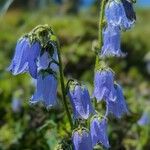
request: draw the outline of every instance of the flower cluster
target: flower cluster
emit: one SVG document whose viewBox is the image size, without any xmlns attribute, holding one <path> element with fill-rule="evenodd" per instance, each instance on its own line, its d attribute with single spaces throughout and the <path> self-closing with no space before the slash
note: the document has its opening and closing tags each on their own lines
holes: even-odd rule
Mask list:
<svg viewBox="0 0 150 150">
<path fill-rule="evenodd" d="M 36 83 L 37 85 L 36 90 L 32 97 L 30 101 L 33 105 L 34 104 L 41 101 L 42 102 L 48 107 L 54 106 L 56 104 L 57 86 L 57 81 L 56 76 L 58 68 L 58 64 L 57 47 L 56 43 L 57 42 L 52 39 L 53 35 L 51 29 L 46 25 L 44 26 L 39 26 L 34 29 L 28 34 L 20 38 L 17 43 L 15 53 L 11 63 L 9 67 L 8 66 L 8 70 L 12 72 L 13 75 L 17 75 L 26 72 L 28 72 L 31 76 L 33 78 L 37 81 Z"/>
<path fill-rule="evenodd" d="M 95 111 L 94 116 L 90 118 L 90 126 L 89 131 L 87 130 L 83 130 L 79 129 L 75 132 L 73 134 L 73 139 L 74 149 L 77 150 L 82 150 L 86 149 L 91 150 L 98 144 L 102 144 L 101 145 L 106 148 L 109 148 L 110 146 L 107 134 L 107 128 L 108 116 L 111 114 L 118 119 L 122 117 L 123 115 L 128 113 L 128 111 L 124 96 L 123 95 L 122 87 L 115 81 L 115 75 L 113 71 L 106 65 L 100 64 L 95 64 L 98 65 L 95 70 L 94 85 L 94 89 L 92 97 L 94 99 L 99 103 L 99 102 L 104 101 L 106 105 L 106 112 L 104 116 L 102 118 L 99 114 L 99 110 Z M 121 32 L 129 29 L 133 27 L 134 24 L 136 19 L 132 4 L 130 1 L 126 0 L 109 0 L 106 5 L 105 8 L 105 17 L 106 23 L 104 28 L 103 29 L 103 44 L 101 48 L 101 52 L 98 59 L 102 59 L 102 61 L 97 62 L 99 63 L 103 61 L 103 58 L 116 56 L 117 57 L 121 57 L 127 55 L 121 51 Z M 74 107 L 81 111 L 82 113 L 83 109 L 78 109 L 81 108 L 82 107 L 78 107 L 82 105 L 86 103 L 85 102 L 81 104 L 78 103 L 76 107 Z M 89 140 L 90 138 L 92 142 L 92 149 L 90 145 L 87 149 L 84 145 L 88 145 L 86 142 L 90 143 Z M 92 108 L 91 111 L 91 115 L 93 111 L 93 109 Z M 76 103 L 78 99 L 76 96 Z M 84 118 L 82 117 L 82 119 L 86 119 Z M 78 136 L 78 140 L 76 140 L 77 138 Z M 87 115 L 88 116 L 89 112 Z"/>
<path fill-rule="evenodd" d="M 123 30 L 127 30 L 133 27 L 134 24 L 136 19 L 135 13 L 133 9 L 132 3 L 128 0 L 109 0 L 105 8 L 105 15 L 107 24 L 103 31 L 103 36 L 104 38 L 102 50 L 100 55 L 102 56 L 100 57 L 118 56 L 116 57 L 125 56 L 126 54 L 122 52 L 120 45 L 121 31 Z"/>
</svg>

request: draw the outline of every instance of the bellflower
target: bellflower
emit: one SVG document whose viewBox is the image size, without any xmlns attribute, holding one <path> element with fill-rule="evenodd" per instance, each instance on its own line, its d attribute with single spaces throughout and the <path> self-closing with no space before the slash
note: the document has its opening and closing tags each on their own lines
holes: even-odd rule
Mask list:
<svg viewBox="0 0 150 150">
<path fill-rule="evenodd" d="M 43 102 L 47 107 L 48 108 L 49 108 L 55 105 L 56 104 L 57 94 L 57 81 L 55 77 L 51 74 L 43 75 L 45 74 L 39 74 L 37 78 L 37 81 L 36 90 L 30 101 L 32 103 L 30 104 L 35 104 L 39 102 Z"/>
<path fill-rule="evenodd" d="M 128 113 L 127 105 L 126 104 L 123 94 L 121 86 L 119 84 L 115 84 L 116 99 L 115 101 L 107 101 L 107 107 L 106 105 L 107 109 L 106 114 L 107 116 L 110 112 L 111 113 L 117 118 L 121 118 L 122 115 L 126 113 Z"/>
<path fill-rule="evenodd" d="M 107 123 L 106 119 L 102 119 L 101 122 L 98 118 L 94 118 L 91 123 L 90 128 L 91 135 L 92 141 L 92 143 L 93 147 L 97 145 L 97 144 L 101 144 L 105 147 L 108 148 L 110 147 L 107 134 Z"/>
<path fill-rule="evenodd" d="M 70 99 L 71 104 L 73 108 L 74 118 L 77 119 L 88 119 L 89 116 L 93 113 L 94 113 L 94 110 L 92 106 L 90 96 L 88 91 L 86 87 L 84 86 L 76 85 L 75 84 L 73 89 L 69 89 L 68 95 Z"/>
<path fill-rule="evenodd" d="M 109 25 L 104 29 L 103 34 L 103 45 L 101 53 L 102 58 L 103 57 L 116 56 L 118 57 L 125 56 L 125 55 L 121 50 L 121 32 L 118 26 L 113 26 Z"/>
<path fill-rule="evenodd" d="M 150 125 L 150 110 L 149 112 L 147 111 L 146 110 L 138 121 L 138 124 L 141 125 L 139 126 Z"/>
<path fill-rule="evenodd" d="M 9 66 L 8 70 L 12 72 L 13 75 L 17 75 L 25 72 L 29 72 L 32 77 L 35 78 L 37 77 L 37 66 L 36 62 L 38 57 L 40 54 L 40 44 L 37 42 L 32 43 L 32 44 L 30 43 L 28 38 L 23 38 L 19 40 L 16 46 L 15 54 L 10 66 Z"/>
<path fill-rule="evenodd" d="M 127 18 L 125 10 L 123 5 L 122 2 L 121 2 L 117 0 L 110 0 L 107 4 L 105 9 L 105 13 L 107 24 L 114 26 L 117 26 L 124 30 L 129 29 L 132 27 L 135 21 L 131 20 Z"/>
<path fill-rule="evenodd" d="M 93 150 L 91 136 L 89 132 L 83 129 L 82 131 L 75 131 L 72 136 L 73 144 L 73 149 L 76 150 Z"/>
<path fill-rule="evenodd" d="M 104 69 L 96 71 L 94 79 L 94 90 L 93 95 L 98 101 L 105 100 L 107 101 L 108 99 L 114 101 L 115 101 L 115 97 L 114 93 L 115 95 L 114 82 L 114 74 L 108 69 Z"/>
</svg>

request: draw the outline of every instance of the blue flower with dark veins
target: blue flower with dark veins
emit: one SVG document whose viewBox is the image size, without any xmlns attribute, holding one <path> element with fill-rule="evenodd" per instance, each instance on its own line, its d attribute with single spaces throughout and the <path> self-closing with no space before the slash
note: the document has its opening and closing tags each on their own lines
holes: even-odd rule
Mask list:
<svg viewBox="0 0 150 150">
<path fill-rule="evenodd" d="M 39 102 L 45 103 L 43 104 L 46 105 L 47 108 L 49 108 L 55 105 L 56 105 L 57 101 L 56 102 L 57 98 L 57 81 L 55 77 L 53 76 L 55 75 L 49 74 L 45 74 L 45 75 L 41 73 L 41 74 L 38 75 L 37 80 L 36 90 L 30 101 L 31 104 L 35 104 Z"/>
<path fill-rule="evenodd" d="M 40 50 L 41 48 L 39 43 L 38 42 L 30 43 L 29 39 L 24 37 L 25 38 L 21 38 L 17 43 L 14 57 L 11 63 L 11 64 L 8 68 L 8 70 L 12 72 L 13 75 L 17 75 L 25 72 L 29 72 L 30 74 L 33 78 L 37 78 L 37 60 L 40 54 Z"/>
<path fill-rule="evenodd" d="M 138 121 L 138 123 L 141 127 L 142 126 L 150 125 L 150 109 L 149 111 L 145 111 L 141 117 Z"/>
<path fill-rule="evenodd" d="M 108 101 L 106 102 L 107 104 L 106 108 L 107 106 L 106 114 L 107 116 L 110 112 L 111 113 L 117 118 L 121 118 L 123 114 L 127 113 L 125 114 L 129 113 L 128 112 L 127 106 L 124 98 L 121 86 L 119 84 L 115 84 L 116 100 L 114 101 Z"/>
<path fill-rule="evenodd" d="M 97 145 L 98 144 L 102 144 L 105 148 L 109 148 L 110 147 L 108 138 L 107 133 L 107 120 L 105 119 L 99 120 L 98 118 L 94 118 L 91 122 L 90 126 L 90 130 L 92 141 L 92 143 L 93 147 Z"/>
<path fill-rule="evenodd" d="M 73 142 L 73 150 L 93 150 L 91 136 L 89 132 L 83 129 L 81 130 L 77 131 L 79 130 L 73 132 L 72 138 Z"/>
<path fill-rule="evenodd" d="M 132 21 L 136 21 L 136 16 L 135 11 L 134 11 L 132 2 L 131 2 L 128 0 L 121 0 L 123 4 L 127 18 Z"/>
<path fill-rule="evenodd" d="M 72 89 L 70 87 L 68 94 L 68 95 L 70 99 L 71 104 L 73 108 L 74 118 L 77 119 L 88 119 L 91 114 L 95 112 L 94 111 L 91 101 L 89 93 L 86 87 L 84 86 L 80 86 L 79 84 L 75 84 Z"/>
<path fill-rule="evenodd" d="M 94 88 L 93 97 L 95 97 L 96 98 L 98 102 L 102 100 L 106 100 L 104 101 L 110 100 L 115 101 L 116 98 L 114 84 L 114 76 L 113 72 L 109 69 L 100 69 L 102 70 L 98 70 L 95 72 L 94 83 Z"/>
<path fill-rule="evenodd" d="M 111 56 L 122 57 L 126 55 L 121 51 L 121 32 L 118 26 L 113 26 L 109 25 L 104 29 L 103 34 L 103 44 L 101 53 L 101 57 L 109 57 Z"/>
<path fill-rule="evenodd" d="M 106 19 L 108 25 L 116 26 L 120 27 L 122 30 L 126 30 L 129 29 L 134 25 L 135 21 L 136 20 L 131 20 L 127 18 L 125 10 L 122 2 L 117 0 L 110 0 L 107 4 L 105 9 L 105 13 Z"/>
</svg>

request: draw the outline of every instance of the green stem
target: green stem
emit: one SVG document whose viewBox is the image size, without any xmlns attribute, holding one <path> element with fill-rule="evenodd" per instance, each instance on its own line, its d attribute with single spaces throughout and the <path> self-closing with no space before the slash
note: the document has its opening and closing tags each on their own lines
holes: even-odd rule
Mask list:
<svg viewBox="0 0 150 150">
<path fill-rule="evenodd" d="M 100 62 L 98 61 L 100 61 L 99 58 L 99 50 L 101 50 L 103 45 L 103 26 L 104 14 L 105 4 L 106 0 L 100 0 L 101 5 L 100 8 L 99 19 L 100 17 L 99 21 L 99 25 L 98 38 L 98 43 L 99 43 L 98 47 L 98 51 L 96 53 L 95 68 L 96 71 L 98 67 Z M 94 103 L 95 101 L 94 105 L 96 109 L 97 106 L 96 97 Z"/>
<path fill-rule="evenodd" d="M 99 22 L 99 29 L 98 36 L 98 40 L 99 46 L 98 44 L 98 49 L 101 50 L 103 45 L 103 27 L 104 13 L 106 0 L 100 0 L 101 5 L 100 8 L 99 19 L 100 17 Z M 99 67 L 99 55 L 98 57 L 99 52 L 97 52 L 95 64 L 95 69 L 96 69 L 98 65 Z"/>
<path fill-rule="evenodd" d="M 62 64 L 61 55 L 59 43 L 57 44 L 58 46 L 58 52 L 57 50 L 58 54 L 59 65 L 60 79 L 61 84 L 62 98 L 64 107 L 66 111 L 67 116 L 72 130 L 73 127 L 73 124 L 71 115 L 69 109 L 67 102 L 66 95 L 66 90 L 64 80 L 64 76 Z"/>
<path fill-rule="evenodd" d="M 99 37 L 98 38 L 99 46 L 100 50 L 102 48 L 103 40 L 103 31 L 102 33 L 103 27 L 104 14 L 105 4 L 106 0 L 100 0 L 101 2 L 100 12 L 100 16 L 98 17 L 100 17 L 99 24 Z"/>
</svg>

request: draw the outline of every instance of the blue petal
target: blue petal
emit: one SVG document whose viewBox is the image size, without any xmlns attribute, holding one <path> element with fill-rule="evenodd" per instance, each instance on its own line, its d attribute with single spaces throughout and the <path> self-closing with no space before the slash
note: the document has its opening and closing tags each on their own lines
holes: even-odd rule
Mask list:
<svg viewBox="0 0 150 150">
<path fill-rule="evenodd" d="M 57 81 L 53 75 L 49 75 L 45 77 L 43 83 L 44 81 L 43 85 L 44 83 L 44 90 L 43 97 L 45 105 L 49 107 L 56 105 L 57 93 Z"/>
<path fill-rule="evenodd" d="M 134 11 L 132 2 L 131 2 L 127 0 L 121 0 L 123 4 L 127 18 L 132 21 L 135 21 L 136 19 L 136 15 Z"/>
<path fill-rule="evenodd" d="M 29 71 L 30 75 L 34 78 L 37 78 L 37 60 L 40 54 L 40 44 L 37 42 L 33 43 L 30 47 L 30 49 L 28 49 L 28 58 L 27 59 L 29 67 Z"/>
<path fill-rule="evenodd" d="M 8 70 L 12 72 L 13 75 L 15 75 L 25 72 L 27 68 L 27 63 L 25 63 L 26 61 L 26 57 L 24 55 L 26 50 L 29 46 L 28 40 L 25 38 L 22 39 L 17 42 L 17 43 L 15 51 L 15 54 L 12 61 L 10 67 L 9 65 Z M 23 61 L 24 63 L 21 62 Z"/>
<path fill-rule="evenodd" d="M 89 93 L 86 87 L 82 87 L 78 85 L 76 85 L 72 91 L 70 90 L 68 95 L 70 99 L 71 104 L 72 104 L 74 116 L 75 119 L 79 119 L 79 118 L 83 119 L 87 119 L 91 114 L 92 113 L 94 113 L 94 110 L 92 106 L 91 101 L 89 94 Z"/>
<path fill-rule="evenodd" d="M 134 22 L 134 21 L 129 20 L 127 17 L 122 3 L 117 1 L 118 0 L 111 0 L 111 1 L 107 3 L 105 11 L 105 14 L 107 22 L 109 25 L 118 26 L 122 29 L 124 30 L 129 29 L 133 26 Z"/>
<path fill-rule="evenodd" d="M 95 73 L 94 82 L 94 89 L 93 96 L 96 97 L 97 100 L 99 101 L 103 100 L 103 99 L 107 101 L 109 98 L 109 100 L 112 99 L 110 100 L 115 101 L 115 97 L 116 98 L 114 94 L 115 94 L 114 83 L 114 75 L 111 71 L 107 70 L 100 70 L 102 71 L 98 71 Z"/>
<path fill-rule="evenodd" d="M 10 66 L 9 66 L 8 70 L 12 72 L 15 75 L 29 71 L 29 72 L 33 78 L 36 78 L 37 76 L 37 58 L 39 57 L 40 51 L 40 44 L 37 42 L 36 42 L 32 44 L 30 44 L 29 40 L 26 38 L 21 38 L 23 39 L 19 40 L 16 46 L 16 49 L 15 54 Z"/>
<path fill-rule="evenodd" d="M 90 128 L 90 129 L 92 140 L 93 147 L 97 145 L 97 144 L 101 144 L 105 147 L 108 148 L 110 147 L 107 134 L 107 121 L 104 119 L 100 121 L 99 122 L 98 118 L 94 118 L 91 123 Z"/>
<path fill-rule="evenodd" d="M 72 137 L 73 143 L 73 149 L 76 150 L 93 150 L 91 138 L 90 134 L 85 130 L 81 130 L 83 131 L 76 131 L 74 132 Z"/>
<path fill-rule="evenodd" d="M 57 81 L 53 75 L 49 75 L 45 76 L 41 75 L 38 75 L 37 82 L 37 86 L 36 91 L 32 97 L 30 102 L 33 104 L 34 104 L 41 101 L 42 102 L 47 106 L 48 109 L 50 107 L 56 105 L 57 93 Z"/>
<path fill-rule="evenodd" d="M 108 57 L 113 56 L 122 57 L 126 55 L 121 51 L 120 43 L 121 43 L 120 31 L 119 27 L 115 26 L 109 26 L 111 25 L 107 26 L 104 30 L 103 35 L 104 36 L 103 41 L 103 45 L 101 53 L 101 57 Z"/>
<path fill-rule="evenodd" d="M 56 63 L 52 63 L 50 67 L 53 71 L 57 72 L 58 70 L 58 65 Z M 58 61 L 58 55 L 56 50 L 55 50 L 53 55 L 52 57 L 57 63 Z"/>
<path fill-rule="evenodd" d="M 58 62 L 58 55 L 56 50 L 55 50 L 52 57 L 51 57 L 47 51 L 45 51 L 41 57 L 39 59 L 38 69 L 40 70 L 41 69 L 47 69 L 50 63 L 51 62 L 52 62 L 50 66 L 51 69 L 56 72 L 58 71 L 58 65 L 55 63 L 51 61 L 56 60 L 54 61 Z"/>
<path fill-rule="evenodd" d="M 39 59 L 39 64 L 38 68 L 39 70 L 43 69 L 47 69 L 50 62 L 50 60 L 48 52 L 44 52 L 43 54 Z"/>
<path fill-rule="evenodd" d="M 118 84 L 116 84 L 116 89 L 115 87 L 116 91 L 116 101 L 107 101 L 107 112 L 106 112 L 107 114 L 112 113 L 115 117 L 120 118 L 121 118 L 122 115 L 126 113 L 128 113 L 127 105 L 126 104 L 123 94 L 121 86 Z"/>
</svg>

